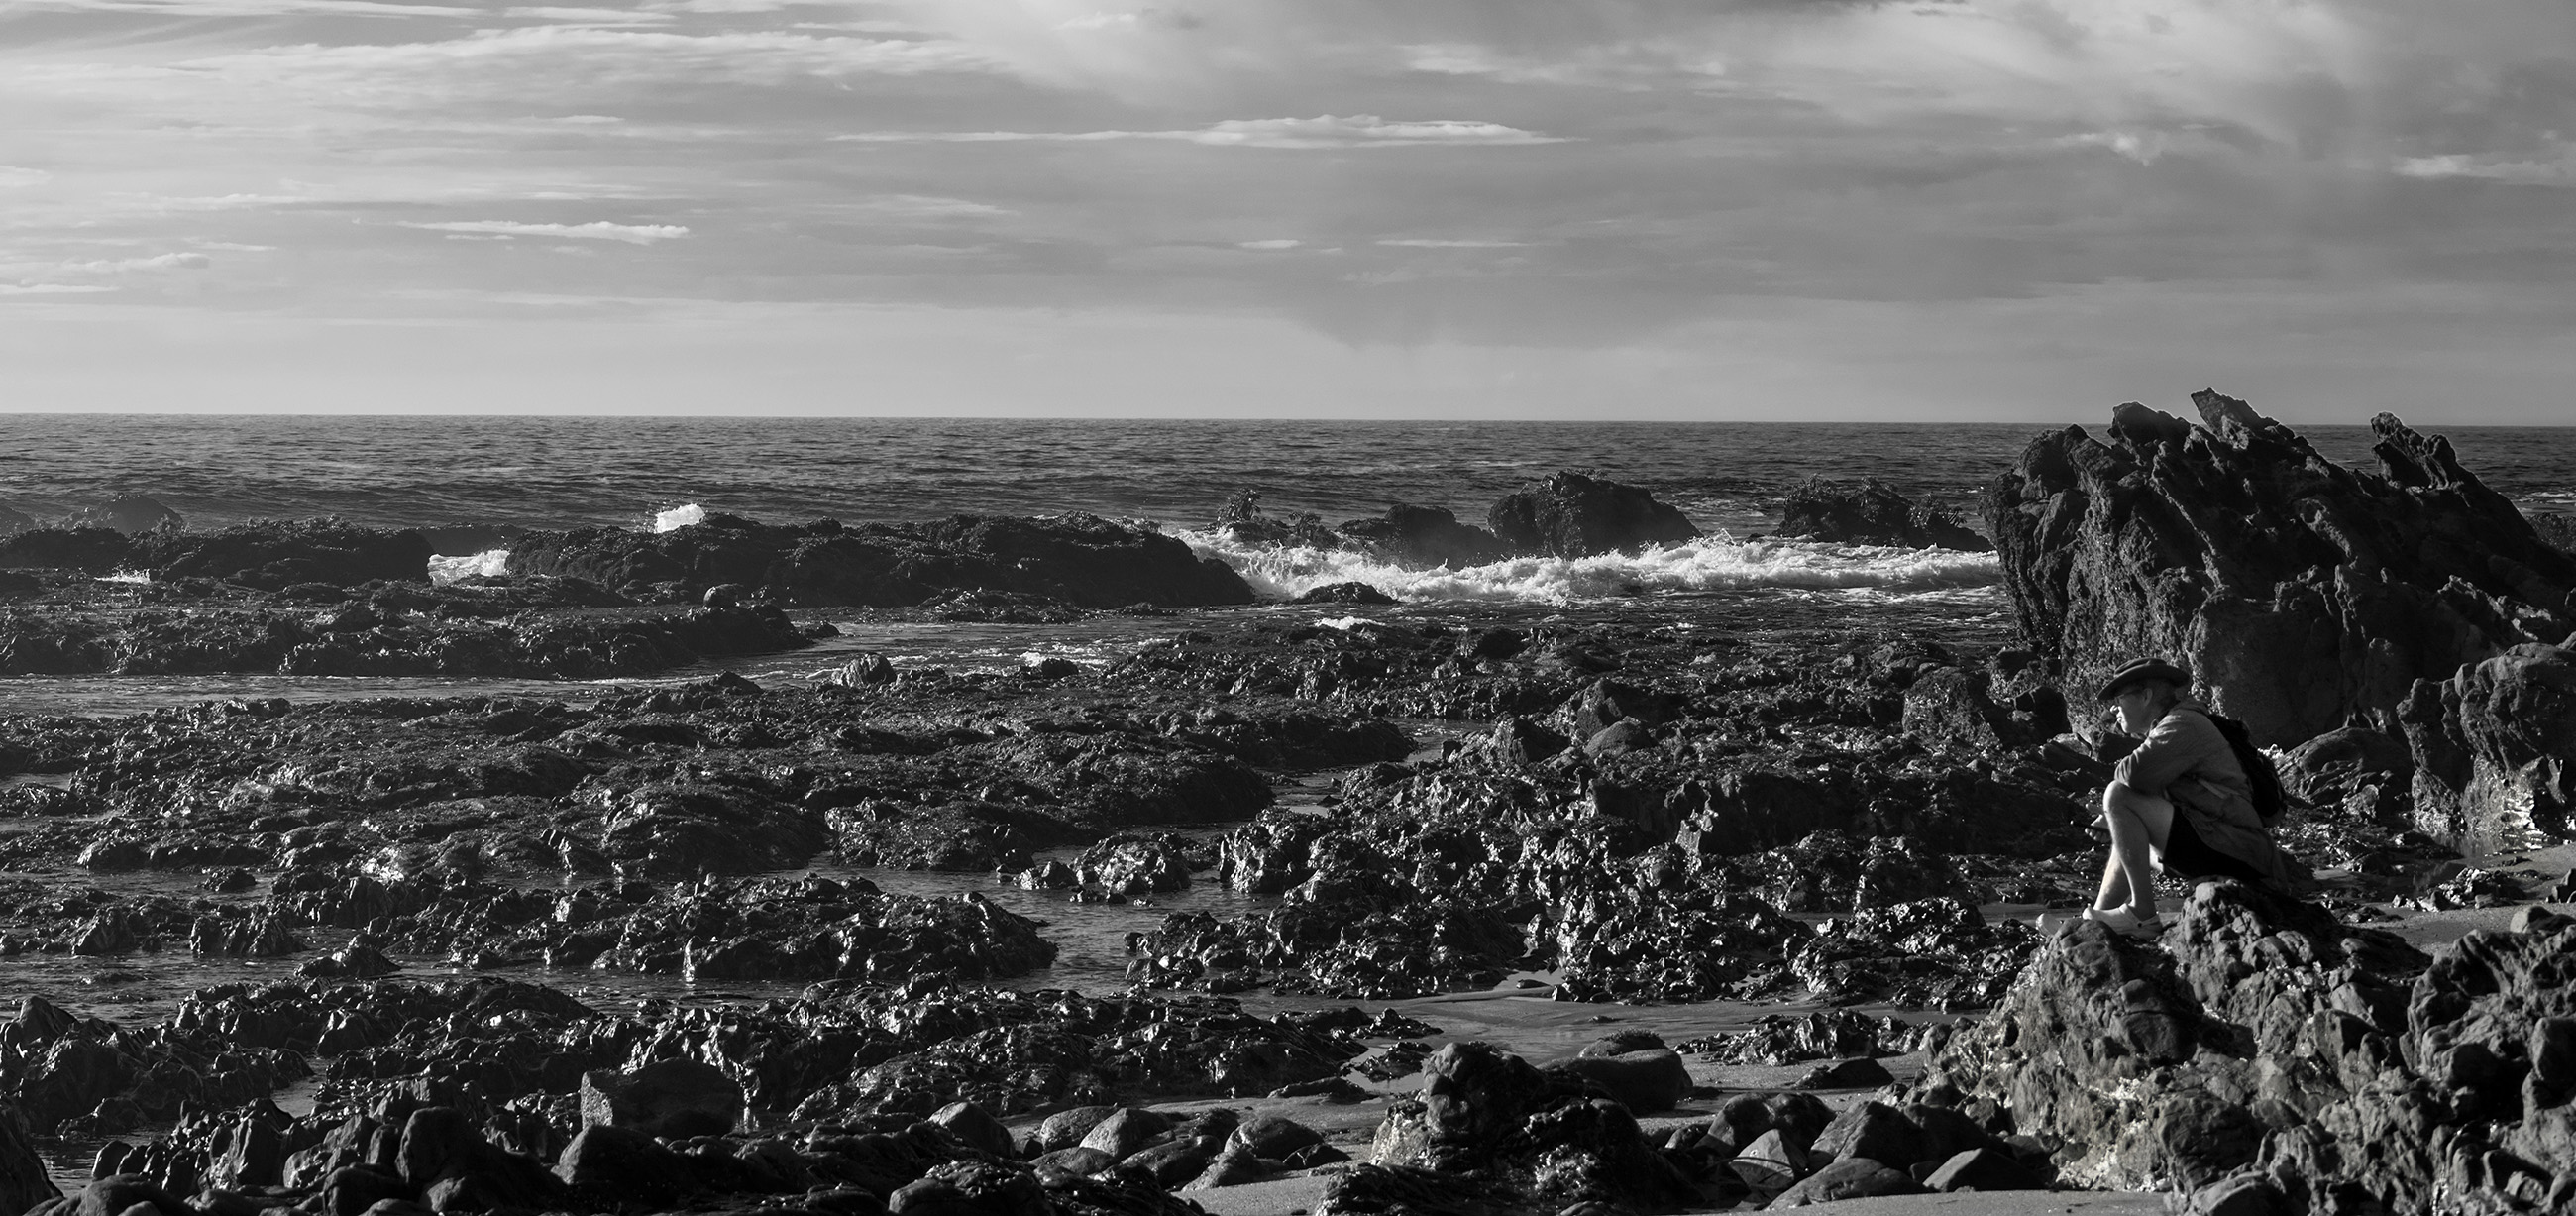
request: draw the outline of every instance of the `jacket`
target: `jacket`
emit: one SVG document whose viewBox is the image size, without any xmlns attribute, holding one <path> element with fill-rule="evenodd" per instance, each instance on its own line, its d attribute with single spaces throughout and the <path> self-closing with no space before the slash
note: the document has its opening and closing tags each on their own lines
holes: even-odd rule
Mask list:
<svg viewBox="0 0 2576 1216">
<path fill-rule="evenodd" d="M 2253 802 L 2248 779 L 2233 750 L 2200 702 L 2187 698 L 2177 703 L 2150 731 L 2145 740 L 2115 766 L 2115 779 L 2141 794 L 2165 797 L 2208 847 L 2245 863 L 2278 891 L 2295 894 L 2308 885 L 2309 877 L 2275 845 Z"/>
</svg>

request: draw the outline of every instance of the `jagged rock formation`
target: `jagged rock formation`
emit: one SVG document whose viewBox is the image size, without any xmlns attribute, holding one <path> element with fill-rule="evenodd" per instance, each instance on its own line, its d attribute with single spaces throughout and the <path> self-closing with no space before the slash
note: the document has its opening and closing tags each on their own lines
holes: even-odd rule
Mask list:
<svg viewBox="0 0 2576 1216">
<path fill-rule="evenodd" d="M 1442 1045 L 1423 1065 L 1427 1079 L 1418 1099 L 1396 1103 L 1376 1132 L 1370 1164 L 1376 1168 L 1337 1177 L 1323 1206 L 1337 1212 L 1412 1210 L 1386 1200 L 1409 1181 L 1482 1191 L 1519 1200 L 1505 1210 L 1556 1210 L 1570 1203 L 1618 1203 L 1637 1211 L 1668 1211 L 1697 1197 L 1692 1185 L 1646 1141 L 1631 1112 L 1578 1075 L 1537 1070 L 1521 1059 L 1480 1042 Z"/>
<path fill-rule="evenodd" d="M 1677 508 L 1656 501 L 1648 490 L 1569 470 L 1532 483 L 1498 501 L 1489 511 L 1488 523 L 1497 539 L 1515 550 L 1561 557 L 1577 557 L 1696 539 L 1700 534 Z"/>
<path fill-rule="evenodd" d="M 2511 932 L 2475 931 L 2428 959 L 2389 933 L 2343 926 L 2325 913 L 2228 881 L 2200 885 L 2159 944 L 2129 942 L 2079 920 L 2044 944 L 1994 1013 L 1941 1045 L 1910 1092 L 1916 1102 L 2009 1112 L 2014 1128 L 2048 1147 L 2067 1182 L 2195 1193 L 2193 1210 L 2320 1212 L 2563 1212 L 2576 1197 L 2576 991 L 2576 921 L 2535 908 Z M 2217 1207 L 2219 1198 L 2252 1190 L 2242 1209 Z"/>
<path fill-rule="evenodd" d="M 2475 854 L 2491 854 L 2546 843 L 2541 837 L 2576 838 L 2576 652 L 2561 647 L 2528 645 L 2460 670 L 2448 680 L 2419 682 L 2398 712 L 2413 756 L 2413 822 L 2418 829 Z"/>
<path fill-rule="evenodd" d="M 2445 439 L 2420 435 L 2385 413 L 2372 420 L 2381 473 L 2356 472 L 2328 461 L 2295 433 L 2234 399 L 2207 390 L 2194 395 L 2201 426 L 2132 403 L 2116 408 L 2105 443 L 2074 427 L 2038 439 L 1989 490 L 1987 516 L 2021 628 L 2034 648 L 2062 662 L 2067 686 L 2082 688 L 2137 654 L 2161 654 L 2184 660 L 2212 693 L 2217 709 L 2244 720 L 2261 744 L 2294 744 L 2366 716 L 2381 728 L 2417 679 L 2438 679 L 2518 644 L 2559 642 L 2576 629 L 2576 559 L 2545 542 L 2511 504 L 2462 467 Z"/>
<path fill-rule="evenodd" d="M 511 550 L 511 573 L 576 576 L 651 598 L 656 585 L 688 598 L 725 584 L 762 589 L 793 604 L 901 607 L 923 604 L 947 593 L 982 590 L 1051 597 L 1085 607 L 1110 608 L 1143 602 L 1165 607 L 1250 603 L 1253 593 L 1238 574 L 1215 558 L 1199 559 L 1178 539 L 1083 514 L 1049 518 L 958 516 L 928 524 L 846 526 L 829 520 L 799 525 L 775 525 L 714 513 L 698 524 L 656 534 L 601 527 L 528 534 Z"/>
<path fill-rule="evenodd" d="M 1992 551 L 1993 544 L 1944 510 L 1916 503 L 1876 480 L 1853 484 L 1818 478 L 1812 478 L 1788 496 L 1777 536 L 1837 543 L 1917 548 L 1943 548 L 1974 552 Z"/>
</svg>

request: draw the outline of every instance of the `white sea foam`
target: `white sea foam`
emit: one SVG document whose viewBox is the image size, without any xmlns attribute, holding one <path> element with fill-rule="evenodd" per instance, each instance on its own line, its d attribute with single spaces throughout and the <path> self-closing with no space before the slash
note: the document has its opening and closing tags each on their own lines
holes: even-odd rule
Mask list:
<svg viewBox="0 0 2576 1216">
<path fill-rule="evenodd" d="M 707 513 L 703 507 L 694 502 L 658 512 L 655 517 L 653 530 L 657 533 L 668 533 L 682 528 L 704 523 Z"/>
<path fill-rule="evenodd" d="M 1676 546 L 1581 558 L 1521 558 L 1467 568 L 1409 568 L 1350 551 L 1243 545 L 1210 532 L 1180 533 L 1198 554 L 1220 558 L 1239 572 L 1264 597 L 1291 598 L 1313 588 L 1341 582 L 1361 581 L 1400 599 L 1565 602 L 1656 592 L 1774 588 L 1912 593 L 1991 586 L 2000 581 L 2000 566 L 1994 554 L 1768 540 L 1739 541 L 1721 532 Z"/>
<path fill-rule="evenodd" d="M 467 576 L 497 576 L 506 573 L 507 563 L 511 550 L 503 547 L 468 555 L 458 556 L 434 555 L 429 558 L 428 569 L 431 582 L 435 585 L 445 586 Z"/>
<path fill-rule="evenodd" d="M 106 575 L 98 576 L 95 581 L 126 584 L 150 584 L 153 580 L 149 572 L 133 570 L 119 570 Z"/>
</svg>

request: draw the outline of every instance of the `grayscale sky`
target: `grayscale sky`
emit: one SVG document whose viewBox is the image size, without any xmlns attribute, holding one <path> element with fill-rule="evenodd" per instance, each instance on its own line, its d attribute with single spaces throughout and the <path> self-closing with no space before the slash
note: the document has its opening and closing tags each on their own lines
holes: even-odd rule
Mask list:
<svg viewBox="0 0 2576 1216">
<path fill-rule="evenodd" d="M 0 0 L 0 409 L 43 409 L 2088 420 L 2130 397 L 2169 407 L 2206 384 L 2295 421 L 2576 422 L 2576 8 L 2569 0 L 1169 0 L 669 0 L 525 6 L 380 0 Z"/>
</svg>

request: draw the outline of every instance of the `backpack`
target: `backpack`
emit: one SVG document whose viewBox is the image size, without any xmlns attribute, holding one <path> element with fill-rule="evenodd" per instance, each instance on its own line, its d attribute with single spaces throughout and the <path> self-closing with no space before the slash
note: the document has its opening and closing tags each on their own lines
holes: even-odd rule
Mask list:
<svg viewBox="0 0 2576 1216">
<path fill-rule="evenodd" d="M 2277 770 L 2269 756 L 2254 744 L 2245 725 L 2236 719 L 2210 712 L 2207 717 L 2227 741 L 2246 777 L 2252 802 L 2264 827 L 2268 829 L 2276 826 L 2287 808 L 2288 800 Z"/>
</svg>

